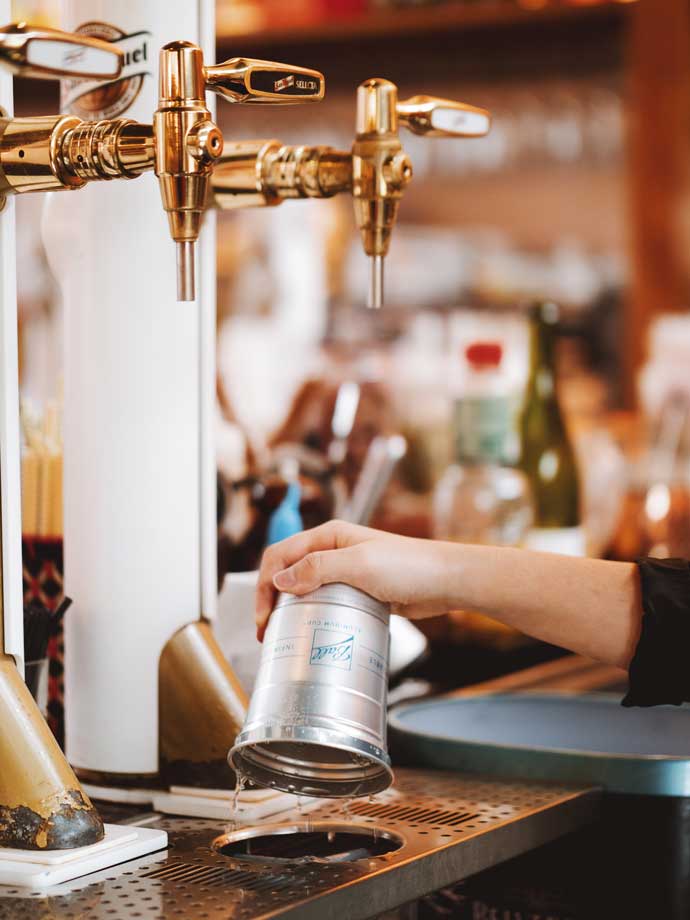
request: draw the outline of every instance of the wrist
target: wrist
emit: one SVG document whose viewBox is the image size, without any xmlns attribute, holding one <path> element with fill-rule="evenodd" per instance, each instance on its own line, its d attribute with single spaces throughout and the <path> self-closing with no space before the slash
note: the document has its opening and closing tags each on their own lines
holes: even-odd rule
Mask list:
<svg viewBox="0 0 690 920">
<path fill-rule="evenodd" d="M 438 590 L 437 600 L 442 612 L 448 612 L 453 610 L 462 609 L 467 606 L 467 585 L 468 569 L 466 557 L 468 548 L 465 544 L 448 542 L 438 542 L 436 546 L 438 553 L 436 574 Z"/>
</svg>

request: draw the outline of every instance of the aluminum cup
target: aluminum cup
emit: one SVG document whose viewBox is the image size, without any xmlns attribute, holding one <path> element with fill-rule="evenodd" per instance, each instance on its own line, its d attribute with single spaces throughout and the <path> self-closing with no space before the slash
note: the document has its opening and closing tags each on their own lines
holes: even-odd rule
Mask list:
<svg viewBox="0 0 690 920">
<path fill-rule="evenodd" d="M 258 672 L 245 723 L 227 759 L 235 771 L 258 785 L 309 796 L 348 797 L 373 794 L 390 786 L 393 776 L 386 744 L 386 712 L 389 644 L 389 608 L 365 593 L 342 583 L 324 586 L 301 598 L 281 593 L 268 625 Z"/>
</svg>

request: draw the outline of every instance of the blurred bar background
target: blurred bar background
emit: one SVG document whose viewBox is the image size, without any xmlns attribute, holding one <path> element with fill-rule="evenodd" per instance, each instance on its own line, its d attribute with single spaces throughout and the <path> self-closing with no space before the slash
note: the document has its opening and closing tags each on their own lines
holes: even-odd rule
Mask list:
<svg viewBox="0 0 690 920">
<path fill-rule="evenodd" d="M 690 69 L 690 8 L 685 0 L 601 0 L 291 0 L 218 0 L 218 59 L 240 55 L 298 62 L 327 74 L 325 103 L 299 111 L 219 106 L 218 114 L 225 139 L 268 138 L 349 149 L 353 141 L 356 86 L 367 77 L 383 76 L 398 84 L 402 98 L 421 92 L 469 102 L 492 111 L 494 128 L 486 138 L 457 142 L 405 137 L 415 177 L 403 200 L 386 267 L 386 307 L 378 313 L 365 310 L 367 270 L 348 197 L 219 215 L 217 357 L 218 361 L 219 576 L 256 567 L 272 518 L 295 482 L 304 526 L 347 512 L 349 498 L 369 457 L 367 476 L 387 479 L 381 436 L 404 436 L 408 448 L 372 512 L 371 524 L 415 536 L 438 536 L 446 469 L 467 460 L 466 444 L 458 454 L 458 410 L 478 394 L 472 345 L 500 345 L 490 396 L 508 400 L 516 433 L 530 374 L 527 306 L 549 300 L 559 305 L 555 359 L 559 404 L 578 467 L 581 516 L 588 554 L 628 560 L 644 553 L 690 556 Z M 50 414 L 51 445 L 58 451 L 61 362 L 61 307 L 39 243 L 42 198 L 19 199 L 21 382 L 26 419 Z M 558 654 L 463 611 L 424 625 L 435 649 L 424 677 L 442 686 L 452 681 L 443 658 L 467 648 L 463 683 L 481 679 Z M 54 85 L 17 81 L 17 113 L 58 110 L 58 90 Z M 52 2 L 16 2 L 16 17 L 52 23 L 58 15 Z M 27 437 L 26 490 L 36 473 L 35 450 Z M 519 468 L 520 446 L 500 457 L 500 468 Z M 471 513 L 472 495 L 456 513 L 462 521 Z M 504 542 L 526 542 L 520 533 Z"/>
</svg>

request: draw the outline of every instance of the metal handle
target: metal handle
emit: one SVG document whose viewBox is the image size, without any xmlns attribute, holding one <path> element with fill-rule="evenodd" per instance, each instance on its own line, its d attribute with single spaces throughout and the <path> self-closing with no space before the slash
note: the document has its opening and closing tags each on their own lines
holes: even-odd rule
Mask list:
<svg viewBox="0 0 690 920">
<path fill-rule="evenodd" d="M 14 74 L 24 77 L 43 79 L 57 79 L 68 77 L 72 79 L 113 80 L 119 76 L 123 67 L 124 54 L 119 48 L 103 40 L 47 28 L 28 25 L 24 22 L 11 24 L 0 29 L 0 64 Z"/>
<path fill-rule="evenodd" d="M 291 104 L 322 101 L 325 93 L 325 78 L 320 72 L 306 68 L 273 62 L 246 58 L 233 58 L 223 63 L 205 67 L 204 72 L 207 88 L 231 102 L 258 104 Z"/>
<path fill-rule="evenodd" d="M 343 513 L 344 520 L 363 525 L 368 524 L 386 489 L 397 464 L 407 453 L 407 440 L 401 435 L 377 436 L 370 444 L 361 470 L 350 497 L 349 503 Z"/>
<path fill-rule="evenodd" d="M 467 138 L 484 136 L 490 131 L 491 117 L 487 110 L 464 103 L 423 95 L 417 95 L 397 104 L 397 113 L 399 122 L 415 134 L 436 137 L 458 137 Z"/>
</svg>

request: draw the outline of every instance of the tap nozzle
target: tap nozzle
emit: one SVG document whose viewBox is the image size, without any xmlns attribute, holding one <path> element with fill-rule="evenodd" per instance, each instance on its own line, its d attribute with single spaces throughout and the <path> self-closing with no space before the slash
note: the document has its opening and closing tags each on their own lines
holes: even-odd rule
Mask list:
<svg viewBox="0 0 690 920">
<path fill-rule="evenodd" d="M 356 221 L 361 234 L 365 252 L 370 258 L 369 307 L 379 308 L 383 301 L 383 259 L 387 255 L 402 196 L 412 177 L 412 165 L 403 148 L 399 136 L 399 127 L 404 126 L 414 133 L 434 137 L 478 137 L 487 133 L 490 126 L 490 115 L 486 110 L 458 102 L 426 96 L 417 96 L 399 103 L 397 87 L 391 81 L 371 78 L 360 85 L 357 92 L 357 113 L 355 141 L 352 148 L 353 194 Z"/>
<path fill-rule="evenodd" d="M 195 298 L 195 249 L 193 241 L 176 241 L 177 301 L 193 301 Z"/>
<path fill-rule="evenodd" d="M 178 300 L 195 300 L 194 267 L 194 245 L 199 235 L 209 190 L 213 164 L 220 157 L 223 147 L 222 134 L 213 121 L 205 100 L 206 83 L 201 48 L 189 42 L 175 41 L 164 46 L 160 51 L 159 102 L 153 121 L 155 144 L 155 171 L 159 180 L 163 205 L 168 217 L 170 234 L 177 246 Z"/>
<path fill-rule="evenodd" d="M 392 230 L 395 224 L 402 195 L 412 176 L 412 166 L 402 147 L 398 134 L 397 87 L 388 80 L 370 79 L 361 84 L 357 93 L 357 112 L 356 135 L 352 150 L 353 178 L 353 196 L 356 221 L 360 231 L 365 252 L 370 258 L 370 278 L 368 306 L 379 309 L 383 301 L 383 260 L 388 252 Z"/>
<path fill-rule="evenodd" d="M 208 89 L 235 103 L 283 104 L 320 101 L 323 97 L 325 83 L 322 73 L 305 68 L 252 59 L 236 58 L 220 64 L 204 66 L 202 50 L 191 42 L 176 41 L 164 46 L 160 53 L 159 104 L 154 117 L 154 134 L 156 141 L 156 173 L 159 179 L 163 204 L 168 216 L 171 236 L 177 244 L 178 299 L 194 300 L 194 245 L 199 235 L 202 217 L 210 195 L 213 169 L 223 150 L 223 138 L 206 105 L 205 93 Z"/>
<path fill-rule="evenodd" d="M 384 255 L 372 255 L 370 258 L 370 269 L 369 288 L 367 306 L 371 309 L 380 309 L 383 304 L 384 272 Z"/>
</svg>

